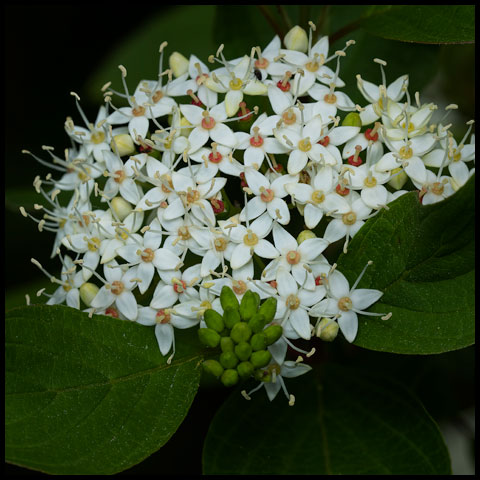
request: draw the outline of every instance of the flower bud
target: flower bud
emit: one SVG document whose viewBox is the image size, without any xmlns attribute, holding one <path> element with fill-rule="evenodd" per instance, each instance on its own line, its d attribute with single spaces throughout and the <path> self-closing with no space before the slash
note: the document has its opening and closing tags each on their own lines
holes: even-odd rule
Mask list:
<svg viewBox="0 0 480 480">
<path fill-rule="evenodd" d="M 235 368 L 239 361 L 239 359 L 233 351 L 228 351 L 230 352 L 224 352 L 221 354 L 219 359 L 222 366 L 227 369 L 231 369 Z"/>
<path fill-rule="evenodd" d="M 178 52 L 173 52 L 169 58 L 169 66 L 172 71 L 174 76 L 177 78 L 184 74 L 188 72 L 189 63 L 188 59 Z"/>
<path fill-rule="evenodd" d="M 250 345 L 251 345 L 253 351 L 257 351 L 266 349 L 267 345 L 267 339 L 265 333 L 261 332 L 259 333 L 255 333 L 252 337 L 250 341 Z"/>
<path fill-rule="evenodd" d="M 250 356 L 250 361 L 255 368 L 260 368 L 266 366 L 270 361 L 272 357 L 271 353 L 267 350 L 260 350 L 252 353 L 251 358 Z"/>
<path fill-rule="evenodd" d="M 237 298 L 235 294 L 231 288 L 227 286 L 224 286 L 221 291 L 220 296 L 220 302 L 222 307 L 224 311 L 228 308 L 238 309 L 239 307 L 239 303 Z"/>
<path fill-rule="evenodd" d="M 349 112 L 345 117 L 342 122 L 342 126 L 346 126 L 361 127 L 362 123 L 361 118 L 359 114 L 355 112 Z"/>
<path fill-rule="evenodd" d="M 325 341 L 329 341 L 330 342 L 334 340 L 338 334 L 339 326 L 337 322 L 331 319 L 327 318 L 322 318 L 322 319 L 316 328 L 316 336 Z"/>
<path fill-rule="evenodd" d="M 224 322 L 222 317 L 219 313 L 212 309 L 206 309 L 204 315 L 204 319 L 207 327 L 212 329 L 219 333 L 221 333 L 225 327 Z"/>
<path fill-rule="evenodd" d="M 232 329 L 236 323 L 240 322 L 241 320 L 240 315 L 238 309 L 234 309 L 230 307 L 229 307 L 224 310 L 224 312 L 223 319 L 226 327 L 230 329 Z"/>
<path fill-rule="evenodd" d="M 125 133 L 126 134 L 119 134 L 114 136 L 112 140 L 110 145 L 114 153 L 118 153 L 119 156 L 131 155 L 135 153 L 135 145 L 132 138 L 129 134 Z"/>
<path fill-rule="evenodd" d="M 259 296 L 256 296 L 251 290 L 247 290 L 244 295 L 241 301 L 239 309 L 240 315 L 243 320 L 247 321 L 251 319 L 256 312 L 258 308 L 259 302 Z"/>
<path fill-rule="evenodd" d="M 92 283 L 88 282 L 83 284 L 82 284 L 79 290 L 80 297 L 84 304 L 89 307 L 91 306 L 91 302 L 95 297 L 99 291 L 99 287 Z"/>
<path fill-rule="evenodd" d="M 308 46 L 308 39 L 306 31 L 298 25 L 292 28 L 284 37 L 284 43 L 287 49 L 291 50 L 295 50 L 303 53 L 307 52 Z"/>
<path fill-rule="evenodd" d="M 218 361 L 211 359 L 204 361 L 202 365 L 205 371 L 213 375 L 218 378 L 221 376 L 224 371 L 224 369 Z"/>
<path fill-rule="evenodd" d="M 220 341 L 220 337 L 219 333 L 209 328 L 200 328 L 198 331 L 198 335 L 200 342 L 209 347 L 215 348 L 219 343 Z"/>
<path fill-rule="evenodd" d="M 276 312 L 277 306 L 277 302 L 276 298 L 272 297 L 270 297 L 264 301 L 260 307 L 258 311 L 258 313 L 262 314 L 265 320 L 265 324 L 267 324 L 273 321 Z"/>
<path fill-rule="evenodd" d="M 120 221 L 122 221 L 133 211 L 131 204 L 121 197 L 117 196 L 111 200 L 111 205 L 112 209 Z"/>
<path fill-rule="evenodd" d="M 236 345 L 234 350 L 236 355 L 240 361 L 246 361 L 249 359 L 252 352 L 252 348 L 250 344 L 250 343 L 242 341 L 237 345 Z"/>
<path fill-rule="evenodd" d="M 392 175 L 395 175 L 388 181 L 388 185 L 389 185 L 396 190 L 399 190 L 404 186 L 408 179 L 408 177 L 404 170 L 400 167 L 393 169 L 391 172 Z"/>
<path fill-rule="evenodd" d="M 256 312 L 248 322 L 248 324 L 251 328 L 254 333 L 257 333 L 262 331 L 266 323 L 263 314 Z"/>
<path fill-rule="evenodd" d="M 238 384 L 239 377 L 238 373 L 236 370 L 232 369 L 228 369 L 223 372 L 223 373 L 221 377 L 221 382 L 227 387 L 234 386 L 237 382 Z"/>
<path fill-rule="evenodd" d="M 316 238 L 316 236 L 314 232 L 310 230 L 304 230 L 298 235 L 297 240 L 298 244 L 300 244 L 307 239 Z"/>
<path fill-rule="evenodd" d="M 220 345 L 222 352 L 234 351 L 234 349 L 235 345 L 233 341 L 229 336 L 225 336 L 220 339 Z"/>
<path fill-rule="evenodd" d="M 249 377 L 253 374 L 254 370 L 254 368 L 250 361 L 244 361 L 240 363 L 239 363 L 237 367 L 237 371 L 241 378 L 245 379 Z"/>
<path fill-rule="evenodd" d="M 283 329 L 281 325 L 274 324 L 266 328 L 263 332 L 264 333 L 266 337 L 266 341 L 267 345 L 270 345 L 274 343 L 281 337 L 283 333 Z"/>
<path fill-rule="evenodd" d="M 248 341 L 252 333 L 252 331 L 248 324 L 244 322 L 238 322 L 232 328 L 230 336 L 235 343 L 239 343 L 244 341 Z"/>
</svg>

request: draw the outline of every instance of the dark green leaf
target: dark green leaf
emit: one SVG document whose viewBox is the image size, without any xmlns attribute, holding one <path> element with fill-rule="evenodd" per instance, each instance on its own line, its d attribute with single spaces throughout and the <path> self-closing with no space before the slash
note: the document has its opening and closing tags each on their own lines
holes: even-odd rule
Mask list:
<svg viewBox="0 0 480 480">
<path fill-rule="evenodd" d="M 212 423 L 204 445 L 203 466 L 205 474 L 270 474 L 274 475 L 353 474 L 357 475 L 394 474 L 398 475 L 445 474 L 451 473 L 448 453 L 437 426 L 417 399 L 405 387 L 386 379 L 379 379 L 376 375 L 353 369 L 327 364 L 322 371 L 315 370 L 297 379 L 287 379 L 289 390 L 295 394 L 296 404 L 291 408 L 281 393 L 271 404 L 263 391 L 257 392 L 249 403 L 236 390 L 218 412 Z"/>
<path fill-rule="evenodd" d="M 153 330 L 140 325 L 103 316 L 88 317 L 85 313 L 63 306 L 39 306 L 16 308 L 6 314 L 6 458 L 8 462 L 53 474 L 113 474 L 135 465 L 166 443 L 184 419 L 196 394 L 201 373 L 200 365 L 202 358 L 194 332 L 187 331 L 176 332 L 178 348 L 171 365 L 160 354 Z"/>
<path fill-rule="evenodd" d="M 475 43 L 475 5 L 396 5 L 380 13 L 377 11 L 361 20 L 361 27 L 373 34 L 384 38 L 409 42 L 442 44 L 453 43 Z"/>
<path fill-rule="evenodd" d="M 375 350 L 409 354 L 427 354 L 440 353 L 465 347 L 474 343 L 474 214 L 474 176 L 456 194 L 437 204 L 421 206 L 416 192 L 405 194 L 390 205 L 390 209 L 380 213 L 368 221 L 351 242 L 348 253 L 338 259 L 338 268 L 352 283 L 368 261 L 373 261 L 359 285 L 360 288 L 373 288 L 383 291 L 384 295 L 370 310 L 377 312 L 392 312 L 394 316 L 385 322 L 376 317 L 360 317 L 356 345 Z"/>
</svg>

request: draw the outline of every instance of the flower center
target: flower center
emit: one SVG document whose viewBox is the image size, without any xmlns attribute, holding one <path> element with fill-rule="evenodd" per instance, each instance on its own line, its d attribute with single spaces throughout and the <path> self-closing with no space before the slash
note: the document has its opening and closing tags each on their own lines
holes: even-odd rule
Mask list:
<svg viewBox="0 0 480 480">
<path fill-rule="evenodd" d="M 442 195 L 444 191 L 444 184 L 440 182 L 435 182 L 431 187 L 431 192 L 435 194 L 436 195 Z"/>
<path fill-rule="evenodd" d="M 377 185 L 377 181 L 375 177 L 371 176 L 367 176 L 364 181 L 364 185 L 369 188 L 372 188 L 376 186 Z"/>
<path fill-rule="evenodd" d="M 348 297 L 341 297 L 343 298 L 339 299 L 338 304 L 339 309 L 345 312 L 346 312 L 352 309 L 353 303 L 352 305 L 352 300 Z"/>
<path fill-rule="evenodd" d="M 141 253 L 141 257 L 144 262 L 152 262 L 154 258 L 155 255 L 153 250 L 151 248 L 147 248 L 142 252 Z"/>
<path fill-rule="evenodd" d="M 104 132 L 100 131 L 95 131 L 91 136 L 91 142 L 95 144 L 99 144 L 103 142 L 105 138 L 105 136 Z"/>
<path fill-rule="evenodd" d="M 170 314 L 165 311 L 164 309 L 161 309 L 157 311 L 156 318 L 156 323 L 160 324 L 164 324 L 169 323 L 171 318 Z"/>
<path fill-rule="evenodd" d="M 240 90 L 242 87 L 243 86 L 243 82 L 239 78 L 235 77 L 229 83 L 230 88 L 233 90 Z"/>
<path fill-rule="evenodd" d="M 253 135 L 250 139 L 250 145 L 253 147 L 260 147 L 264 144 L 264 140 L 259 134 L 259 129 L 258 127 L 254 127 L 254 137 Z"/>
<path fill-rule="evenodd" d="M 335 94 L 333 93 L 329 93 L 324 96 L 324 102 L 330 104 L 334 104 L 337 102 L 337 98 Z"/>
<path fill-rule="evenodd" d="M 308 136 L 307 138 L 300 140 L 298 144 L 298 148 L 303 152 L 308 152 L 312 147 L 312 145 Z"/>
<path fill-rule="evenodd" d="M 267 203 L 272 201 L 275 197 L 274 191 L 271 189 L 266 189 L 263 187 L 261 187 L 261 193 L 260 197 L 263 201 Z"/>
<path fill-rule="evenodd" d="M 247 288 L 247 286 L 245 282 L 241 280 L 233 280 L 232 283 L 232 290 L 238 295 L 242 295 L 246 292 Z"/>
<path fill-rule="evenodd" d="M 220 237 L 221 238 L 216 238 L 214 242 L 214 246 L 216 250 L 216 251 L 221 252 L 225 251 L 227 247 L 227 243 L 228 243 L 225 239 Z"/>
<path fill-rule="evenodd" d="M 254 233 L 251 231 L 247 231 L 249 232 L 245 235 L 243 240 L 245 245 L 250 246 L 255 246 L 258 242 L 258 236 Z"/>
<path fill-rule="evenodd" d="M 119 316 L 118 312 L 115 308 L 111 307 L 110 307 L 106 309 L 105 314 L 105 315 L 110 316 L 115 318 L 119 318 Z"/>
<path fill-rule="evenodd" d="M 115 170 L 113 177 L 115 182 L 119 184 L 120 184 L 125 180 L 126 176 L 125 172 L 122 170 L 117 170 L 116 172 Z"/>
<path fill-rule="evenodd" d="M 266 69 L 269 65 L 269 60 L 263 57 L 258 59 L 257 59 L 254 64 L 256 69 Z"/>
<path fill-rule="evenodd" d="M 460 161 L 462 156 L 461 152 L 456 149 L 452 149 L 451 153 L 451 155 L 449 151 L 449 156 L 452 160 L 452 161 L 456 162 Z"/>
<path fill-rule="evenodd" d="M 320 144 L 325 147 L 329 146 L 330 140 L 328 136 L 325 136 L 324 138 L 317 142 Z"/>
<path fill-rule="evenodd" d="M 173 182 L 170 176 L 168 175 L 163 175 L 162 178 L 163 182 L 162 180 L 161 188 L 163 192 L 167 194 L 171 192 L 173 189 Z M 166 182 L 168 184 L 168 188 L 166 184 Z"/>
<path fill-rule="evenodd" d="M 81 171 L 78 174 L 78 178 L 83 182 L 87 181 L 90 177 L 89 178 L 90 171 L 91 171 L 89 167 L 84 167 L 85 172 Z"/>
<path fill-rule="evenodd" d="M 289 251 L 286 256 L 286 259 L 289 264 L 294 265 L 298 263 L 299 263 L 301 257 L 299 252 L 297 251 Z"/>
<path fill-rule="evenodd" d="M 164 96 L 164 94 L 161 90 L 157 90 L 152 97 L 152 99 L 154 103 L 158 103 Z"/>
<path fill-rule="evenodd" d="M 210 162 L 217 164 L 221 162 L 223 158 L 222 154 L 217 150 L 214 155 L 214 153 L 212 152 L 210 153 L 208 158 Z"/>
<path fill-rule="evenodd" d="M 408 159 L 412 157 L 413 155 L 413 151 L 410 147 L 406 146 L 402 147 L 401 147 L 398 153 L 400 157 L 404 159 Z"/>
<path fill-rule="evenodd" d="M 295 123 L 296 121 L 296 116 L 292 109 L 288 109 L 287 111 L 283 113 L 282 117 L 283 121 L 286 125 L 291 125 Z"/>
<path fill-rule="evenodd" d="M 223 212 L 224 212 L 225 208 L 224 202 L 220 200 L 213 198 L 215 199 L 211 199 L 210 202 L 212 206 L 212 208 L 215 214 L 219 214 Z"/>
<path fill-rule="evenodd" d="M 325 196 L 322 190 L 316 190 L 312 193 L 311 197 L 312 201 L 317 204 L 318 204 L 322 203 L 325 199 Z"/>
<path fill-rule="evenodd" d="M 211 117 L 207 111 L 204 111 L 202 115 L 203 115 L 204 118 L 202 119 L 201 124 L 202 128 L 209 130 L 214 128 L 216 123 L 213 117 Z"/>
<path fill-rule="evenodd" d="M 178 230 L 178 235 L 181 239 L 185 241 L 191 238 L 191 235 L 189 231 L 187 226 L 181 226 Z"/>
<path fill-rule="evenodd" d="M 176 293 L 180 294 L 184 292 L 187 287 L 186 284 L 186 282 L 182 280 L 174 279 L 175 282 L 173 288 Z"/>
<path fill-rule="evenodd" d="M 120 295 L 123 292 L 125 288 L 123 282 L 119 281 L 114 281 L 111 286 L 111 292 L 116 295 Z"/>
<path fill-rule="evenodd" d="M 342 220 L 345 225 L 352 225 L 356 223 L 356 220 L 357 218 L 355 213 L 351 211 L 342 215 Z"/>
<path fill-rule="evenodd" d="M 101 240 L 97 237 L 93 237 L 89 239 L 88 238 L 87 245 L 89 250 L 93 252 L 96 252 L 100 246 L 101 244 Z"/>
<path fill-rule="evenodd" d="M 212 304 L 207 300 L 205 300 L 201 302 L 200 307 L 203 310 L 211 309 L 212 308 Z"/>
<path fill-rule="evenodd" d="M 415 128 L 414 124 L 411 122 L 409 122 L 408 127 L 408 133 L 412 133 L 411 132 L 416 129 Z M 404 121 L 401 125 L 401 126 L 404 130 L 406 128 L 406 124 Z"/>
<path fill-rule="evenodd" d="M 132 109 L 132 115 L 136 117 L 144 115 L 146 110 L 145 107 L 141 106 L 137 106 Z"/>
<path fill-rule="evenodd" d="M 192 190 L 189 186 L 186 196 L 187 202 L 190 204 L 194 203 L 200 199 L 201 197 L 200 193 L 196 190 Z"/>
<path fill-rule="evenodd" d="M 63 289 L 67 292 L 71 290 L 72 287 L 70 286 L 72 285 L 66 284 L 64 286 L 63 284 Z"/>
<path fill-rule="evenodd" d="M 296 310 L 300 305 L 300 299 L 295 295 L 292 294 L 287 297 L 286 302 L 285 302 L 287 307 L 292 310 Z"/>
<path fill-rule="evenodd" d="M 336 187 L 336 191 L 339 195 L 343 196 L 347 196 L 350 192 L 350 190 L 345 186 L 343 186 L 339 183 Z"/>
</svg>

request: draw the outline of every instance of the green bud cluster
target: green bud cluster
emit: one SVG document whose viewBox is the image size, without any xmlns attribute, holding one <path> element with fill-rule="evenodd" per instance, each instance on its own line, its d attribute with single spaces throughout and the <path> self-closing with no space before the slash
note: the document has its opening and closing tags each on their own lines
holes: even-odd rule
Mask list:
<svg viewBox="0 0 480 480">
<path fill-rule="evenodd" d="M 258 293 L 247 290 L 240 303 L 231 288 L 224 286 L 220 295 L 220 301 L 224 311 L 223 316 L 213 309 L 205 310 L 204 319 L 207 327 L 198 329 L 199 340 L 206 346 L 212 348 L 219 348 L 221 352 L 216 359 L 210 359 L 203 362 L 204 370 L 215 376 L 226 386 L 233 386 L 241 380 L 260 375 L 264 367 L 268 365 L 272 357 L 267 347 L 273 344 L 282 336 L 283 328 L 277 324 L 268 325 L 273 321 L 276 311 L 277 303 L 276 299 L 271 297 L 261 303 Z"/>
</svg>

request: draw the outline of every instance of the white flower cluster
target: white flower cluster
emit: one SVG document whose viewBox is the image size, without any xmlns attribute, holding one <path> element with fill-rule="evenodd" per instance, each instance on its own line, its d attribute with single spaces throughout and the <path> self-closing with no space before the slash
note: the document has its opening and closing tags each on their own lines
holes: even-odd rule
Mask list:
<svg viewBox="0 0 480 480">
<path fill-rule="evenodd" d="M 347 42 L 344 49 L 329 54 L 328 36 L 312 45 L 313 24 L 309 35 L 297 26 L 283 40 L 276 36 L 263 51 L 258 46 L 241 58 L 225 60 L 222 47 L 208 61 L 221 67 L 212 69 L 192 54 L 188 60 L 179 53 L 171 54 L 169 69 L 162 71 L 165 43 L 161 45 L 158 80 L 143 80 L 130 95 L 125 67 L 120 66 L 124 92 L 103 88 L 105 103 L 93 124 L 86 118 L 74 93 L 85 127 L 78 126 L 68 117 L 65 126 L 73 144 L 61 158 L 45 147 L 53 162 L 36 159 L 61 174 L 60 178 L 35 179 L 34 186 L 50 206 L 35 206 L 45 212 L 38 229 L 56 232 L 53 254 L 64 264 L 59 280 L 44 272 L 60 286 L 47 302 L 126 319 L 154 327 L 161 354 L 175 353 L 174 329 L 201 326 L 204 310 L 212 308 L 222 313 L 219 296 L 223 286 L 230 286 L 240 300 L 247 289 L 278 300 L 274 322 L 282 324 L 284 336 L 270 348 L 275 362 L 288 377 L 309 371 L 306 365 L 284 361 L 289 341 L 314 336 L 333 341 L 339 328 L 350 343 L 357 337 L 358 313 L 376 315 L 364 311 L 383 295 L 377 290 L 356 288 L 361 275 L 353 286 L 321 253 L 332 243 L 345 238 L 344 251 L 363 223 L 407 190 L 400 190 L 409 178 L 425 204 L 438 202 L 460 188 L 474 171 L 467 166 L 474 158 L 473 134 L 467 143 L 472 125 L 458 144 L 445 124 L 431 124 L 435 104 L 422 104 L 417 92 L 414 106 L 409 98 L 407 74 L 387 85 L 381 59 L 382 84 L 376 85 L 357 76 L 358 88 L 368 103 L 363 108 L 338 89 L 346 85 L 339 77 L 341 59 L 354 41 Z M 289 228 L 293 216 L 302 216 L 305 230 L 299 236 Z M 62 207 L 58 198 L 63 191 L 73 192 L 69 203 Z M 266 389 L 271 399 L 277 394 L 281 382 Z M 122 99 L 128 106 L 115 107 L 113 99 Z M 267 106 L 264 111 L 253 105 L 262 99 Z"/>
</svg>

